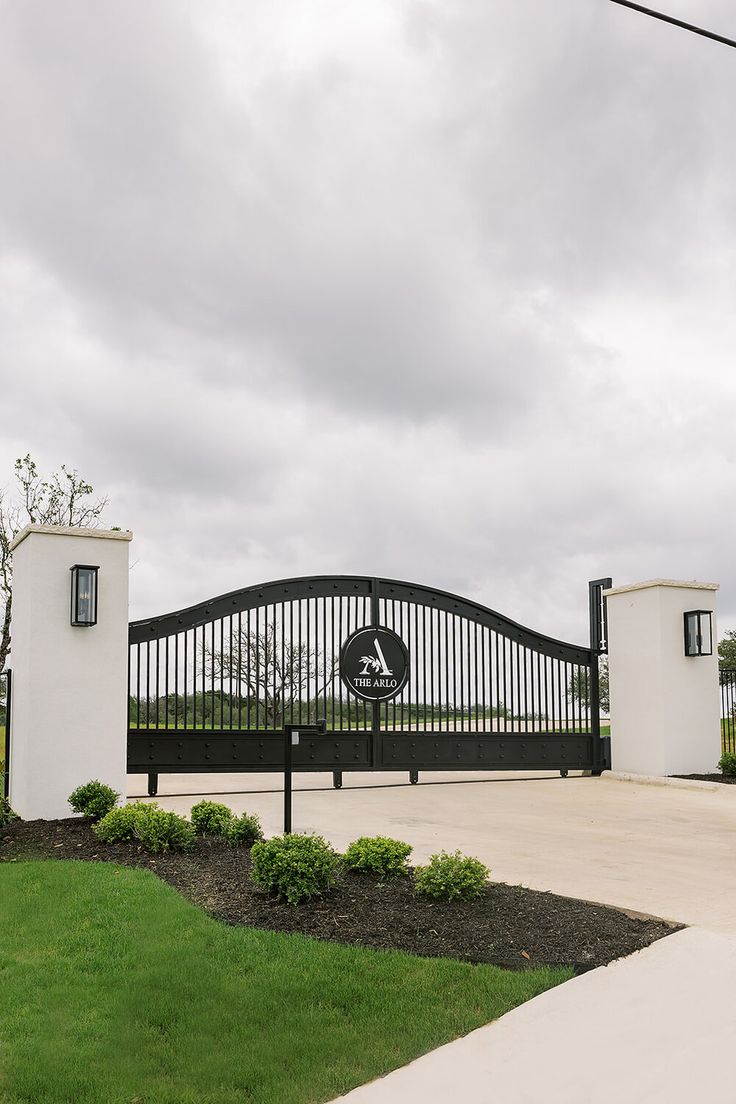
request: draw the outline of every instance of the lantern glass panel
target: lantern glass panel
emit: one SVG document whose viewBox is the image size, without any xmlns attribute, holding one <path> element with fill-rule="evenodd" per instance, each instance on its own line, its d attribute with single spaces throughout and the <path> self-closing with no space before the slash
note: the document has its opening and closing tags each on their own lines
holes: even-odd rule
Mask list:
<svg viewBox="0 0 736 1104">
<path fill-rule="evenodd" d="M 702 611 L 699 616 L 700 624 L 700 633 L 701 641 L 700 654 L 705 655 L 712 655 L 712 625 L 710 612 Z"/>
<path fill-rule="evenodd" d="M 690 612 L 685 615 L 686 631 L 686 654 L 689 656 L 697 656 L 699 651 L 698 644 L 698 615 L 694 612 Z"/>
</svg>

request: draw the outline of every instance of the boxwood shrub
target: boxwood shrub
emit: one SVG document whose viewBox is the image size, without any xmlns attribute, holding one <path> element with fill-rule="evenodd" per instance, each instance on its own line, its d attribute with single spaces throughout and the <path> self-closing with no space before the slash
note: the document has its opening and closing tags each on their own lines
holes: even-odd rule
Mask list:
<svg viewBox="0 0 736 1104">
<path fill-rule="evenodd" d="M 252 863 L 250 876 L 255 885 L 294 905 L 304 900 L 322 895 L 335 883 L 335 875 L 339 860 L 337 855 L 323 837 L 316 835 L 287 834 L 267 840 L 254 843 L 251 852 Z"/>
<path fill-rule="evenodd" d="M 111 843 L 134 840 L 135 836 L 135 826 L 138 818 L 150 815 L 151 811 L 159 807 L 155 803 L 149 804 L 142 802 L 135 802 L 109 811 L 103 818 L 91 827 L 100 840 L 106 843 Z"/>
<path fill-rule="evenodd" d="M 232 811 L 224 804 L 207 800 L 203 800 L 191 808 L 191 822 L 197 834 L 211 834 L 223 836 L 227 836 L 234 817 Z"/>
<path fill-rule="evenodd" d="M 173 851 L 184 851 L 192 847 L 195 839 L 195 831 L 193 825 L 182 816 L 159 808 L 149 808 L 145 814 L 137 814 L 134 819 L 134 835 L 144 848 L 152 852 Z"/>
<path fill-rule="evenodd" d="M 350 844 L 346 850 L 344 858 L 346 866 L 352 871 L 384 877 L 391 877 L 408 873 L 407 860 L 413 849 L 410 844 L 387 837 L 378 836 L 374 837 L 361 837 Z"/>
<path fill-rule="evenodd" d="M 240 817 L 232 817 L 227 829 L 226 838 L 229 843 L 234 846 L 249 846 L 263 839 L 263 831 L 258 817 L 244 812 Z"/>
<path fill-rule="evenodd" d="M 73 811 L 97 821 L 106 815 L 115 806 L 120 794 L 107 785 L 98 780 L 93 780 L 76 788 L 68 798 L 68 802 Z"/>
<path fill-rule="evenodd" d="M 470 900 L 479 897 L 486 886 L 490 871 L 479 859 L 463 855 L 459 850 L 451 854 L 444 851 L 430 857 L 428 865 L 417 867 L 415 873 L 415 893 L 444 901 L 461 900 Z"/>
</svg>

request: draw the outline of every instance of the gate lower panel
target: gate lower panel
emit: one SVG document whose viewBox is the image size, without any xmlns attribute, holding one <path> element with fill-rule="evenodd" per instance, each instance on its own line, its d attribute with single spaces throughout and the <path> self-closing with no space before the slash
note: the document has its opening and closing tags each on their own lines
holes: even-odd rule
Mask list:
<svg viewBox="0 0 736 1104">
<path fill-rule="evenodd" d="M 431 770 L 602 770 L 608 766 L 607 741 L 600 741 L 599 758 L 595 756 L 596 740 L 591 733 L 566 734 L 552 733 L 525 734 L 424 732 L 382 733 L 374 737 L 368 732 L 349 732 L 305 739 L 293 751 L 293 768 L 300 771 Z M 278 733 L 237 734 L 222 732 L 164 734 L 132 730 L 128 739 L 128 773 L 208 773 L 276 771 L 283 769 L 284 737 Z"/>
</svg>

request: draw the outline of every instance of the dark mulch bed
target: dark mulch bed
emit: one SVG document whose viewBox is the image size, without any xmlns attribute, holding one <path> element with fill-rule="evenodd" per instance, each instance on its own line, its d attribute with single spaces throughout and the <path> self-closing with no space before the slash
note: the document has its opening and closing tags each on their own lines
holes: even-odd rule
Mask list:
<svg viewBox="0 0 736 1104">
<path fill-rule="evenodd" d="M 192 852 L 151 856 L 131 844 L 101 845 L 85 820 L 70 820 L 17 822 L 0 831 L 0 862 L 34 857 L 93 860 L 149 869 L 211 915 L 227 923 L 301 934 L 321 939 L 376 948 L 389 948 L 429 957 L 439 956 L 518 969 L 542 965 L 570 965 L 580 972 L 603 965 L 646 946 L 679 927 L 660 920 L 635 918 L 615 909 L 501 883 L 491 883 L 482 898 L 474 902 L 443 903 L 413 896 L 411 878 L 397 878 L 383 884 L 372 878 L 343 873 L 336 888 L 322 899 L 292 906 L 274 900 L 253 888 L 248 877 L 250 861 L 248 849 L 231 848 L 215 839 L 198 839 Z"/>
<path fill-rule="evenodd" d="M 670 776 L 678 778 L 715 782 L 725 784 L 736 784 L 736 776 L 728 776 L 718 773 L 711 774 L 698 774 L 678 775 Z"/>
</svg>

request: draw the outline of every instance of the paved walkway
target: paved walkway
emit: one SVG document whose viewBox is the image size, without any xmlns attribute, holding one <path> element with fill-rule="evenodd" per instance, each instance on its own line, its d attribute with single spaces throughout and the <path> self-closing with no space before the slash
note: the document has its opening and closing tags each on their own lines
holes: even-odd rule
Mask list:
<svg viewBox="0 0 736 1104">
<path fill-rule="evenodd" d="M 733 1047 L 736 980 L 736 942 L 698 929 L 688 929 L 666 938 L 637 954 L 577 978 L 509 1012 L 499 1020 L 421 1058 L 410 1064 L 339 1099 L 345 1104 L 520 1104 L 734 1104 L 736 1088 L 728 1059 Z"/>
<path fill-rule="evenodd" d="M 491 1024 L 341 1098 L 344 1104 L 439 1104 L 455 1098 L 463 1104 L 653 1104 L 735 1104 L 736 1090 L 728 1061 L 736 1027 L 736 786 L 707 789 L 651 786 L 605 778 L 441 774 L 411 788 L 395 775 L 346 775 L 344 789 L 333 791 L 326 776 L 301 776 L 294 797 L 294 830 L 317 830 L 340 848 L 361 834 L 385 833 L 412 842 L 415 862 L 442 848 L 476 854 L 492 868 L 492 878 L 678 920 L 696 927 L 677 933 L 626 959 L 584 975 L 524 1005 Z M 280 776 L 199 776 L 162 777 L 160 804 L 186 813 L 203 795 L 219 795 L 234 810 L 258 813 L 268 835 L 282 830 L 282 797 Z M 143 778 L 131 779 L 130 794 L 144 794 Z"/>
</svg>

